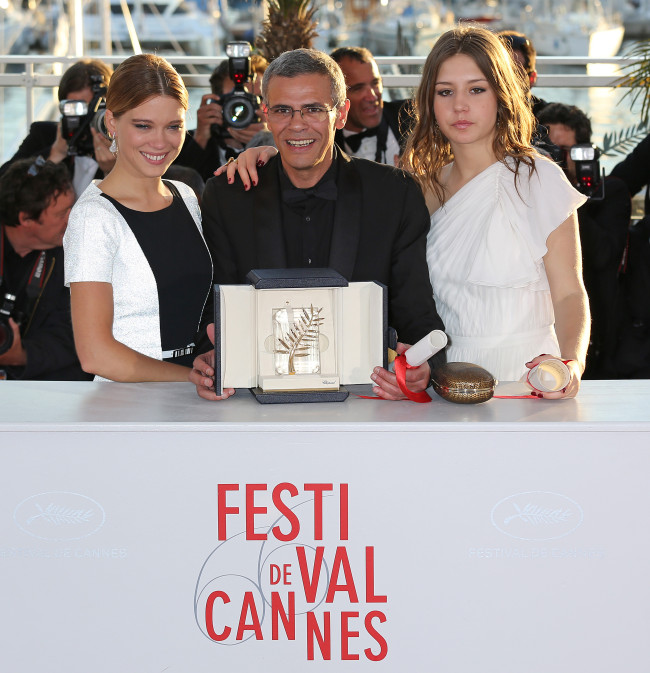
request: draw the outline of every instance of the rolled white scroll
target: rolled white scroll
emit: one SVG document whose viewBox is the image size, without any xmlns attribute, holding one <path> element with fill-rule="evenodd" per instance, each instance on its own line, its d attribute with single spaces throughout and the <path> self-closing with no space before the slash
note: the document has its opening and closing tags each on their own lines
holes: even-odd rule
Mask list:
<svg viewBox="0 0 650 673">
<path fill-rule="evenodd" d="M 406 351 L 405 356 L 407 361 L 410 366 L 415 367 L 419 366 L 446 346 L 448 340 L 446 334 L 440 330 L 433 330 Z"/>
</svg>

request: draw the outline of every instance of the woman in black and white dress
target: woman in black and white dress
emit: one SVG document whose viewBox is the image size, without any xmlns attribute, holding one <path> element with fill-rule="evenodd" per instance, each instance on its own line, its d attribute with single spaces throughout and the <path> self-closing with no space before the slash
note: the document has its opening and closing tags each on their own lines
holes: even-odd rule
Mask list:
<svg viewBox="0 0 650 673">
<path fill-rule="evenodd" d="M 73 208 L 64 239 L 66 282 L 71 287 L 71 305 L 76 348 L 84 370 L 96 374 L 98 379 L 122 381 L 187 381 L 202 314 L 211 288 L 212 263 L 201 232 L 200 212 L 194 192 L 181 182 L 163 181 L 161 177 L 180 151 L 185 134 L 185 115 L 188 105 L 187 92 L 181 78 L 167 61 L 149 53 L 128 58 L 116 69 L 107 93 L 106 125 L 113 139 L 112 149 L 117 155 L 115 167 L 104 180 L 87 188 Z"/>
</svg>

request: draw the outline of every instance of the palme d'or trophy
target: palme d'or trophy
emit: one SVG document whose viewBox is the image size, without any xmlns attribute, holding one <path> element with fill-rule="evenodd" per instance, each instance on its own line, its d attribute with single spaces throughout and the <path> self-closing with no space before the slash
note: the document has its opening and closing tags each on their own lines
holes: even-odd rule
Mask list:
<svg viewBox="0 0 650 673">
<path fill-rule="evenodd" d="M 330 339 L 320 330 L 324 325 L 331 333 L 332 319 L 323 306 L 294 306 L 291 300 L 286 300 L 281 308 L 273 307 L 271 311 L 272 335 L 263 340 L 265 352 L 271 350 L 273 355 L 273 375 L 260 375 L 260 390 L 256 394 L 267 394 L 292 392 L 297 393 L 340 392 L 340 378 L 333 371 L 323 371 L 321 364 L 322 355 L 330 349 Z"/>
<path fill-rule="evenodd" d="M 343 401 L 349 394 L 346 385 L 369 384 L 373 367 L 379 364 L 387 366 L 388 327 L 387 322 L 387 288 L 376 282 L 348 282 L 342 275 L 331 269 L 254 269 L 247 276 L 250 285 L 215 285 L 215 392 L 227 388 L 249 388 L 259 403 L 267 404 L 302 402 Z"/>
</svg>

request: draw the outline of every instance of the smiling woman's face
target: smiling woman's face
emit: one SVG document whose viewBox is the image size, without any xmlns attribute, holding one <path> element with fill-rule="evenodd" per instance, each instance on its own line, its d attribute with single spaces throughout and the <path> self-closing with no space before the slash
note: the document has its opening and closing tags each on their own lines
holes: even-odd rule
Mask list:
<svg viewBox="0 0 650 673">
<path fill-rule="evenodd" d="M 116 134 L 118 150 L 117 160 L 121 168 L 126 169 L 134 175 L 146 177 L 158 177 L 164 174 L 167 169 L 180 152 L 185 135 L 185 110 L 177 100 L 169 96 L 155 96 L 117 118 L 107 109 L 106 121 L 109 131 Z"/>
</svg>

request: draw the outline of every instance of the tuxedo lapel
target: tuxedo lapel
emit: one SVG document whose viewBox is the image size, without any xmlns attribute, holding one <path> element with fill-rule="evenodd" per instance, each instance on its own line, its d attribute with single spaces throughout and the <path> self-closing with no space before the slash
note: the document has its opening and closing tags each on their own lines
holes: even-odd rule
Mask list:
<svg viewBox="0 0 650 673">
<path fill-rule="evenodd" d="M 252 187 L 252 196 L 254 200 L 252 213 L 256 247 L 259 264 L 259 268 L 287 268 L 286 251 L 282 226 L 281 197 L 275 159 L 272 159 L 269 164 L 257 187 Z"/>
<path fill-rule="evenodd" d="M 359 241 L 361 224 L 360 220 L 362 212 L 361 200 L 362 196 L 361 181 L 358 171 L 348 156 L 339 150 L 338 155 L 338 172 L 337 183 L 338 195 L 336 204 L 329 259 L 329 266 L 337 271 L 347 279 L 352 279 Z"/>
</svg>

